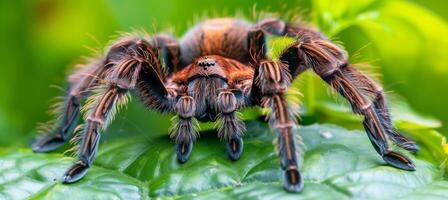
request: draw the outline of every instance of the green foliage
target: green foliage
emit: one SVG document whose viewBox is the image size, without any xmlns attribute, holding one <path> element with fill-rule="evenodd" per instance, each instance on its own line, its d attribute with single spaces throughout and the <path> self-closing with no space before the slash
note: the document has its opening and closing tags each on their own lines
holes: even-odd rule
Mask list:
<svg viewBox="0 0 448 200">
<path fill-rule="evenodd" d="M 303 147 L 299 153 L 304 158 L 301 167 L 306 183 L 305 190 L 300 194 L 289 194 L 283 191 L 281 184 L 281 173 L 277 156 L 272 143 L 276 135 L 268 128 L 266 123 L 252 121 L 247 124 L 248 131 L 245 138 L 245 151 L 240 161 L 232 162 L 227 158 L 224 144 L 215 137 L 214 132 L 205 132 L 196 144 L 191 158 L 185 165 L 177 164 L 174 146 L 167 136 L 152 138 L 132 138 L 111 140 L 102 144 L 94 165 L 83 180 L 73 185 L 62 185 L 59 179 L 72 162 L 72 158 L 64 157 L 60 154 L 32 154 L 29 150 L 7 151 L 0 154 L 0 199 L 144 199 L 148 198 L 169 199 L 298 199 L 346 199 L 350 198 L 389 199 L 396 198 L 403 199 L 424 197 L 428 199 L 447 198 L 448 191 L 447 182 L 444 178 L 444 169 L 440 168 L 442 161 L 447 159 L 446 154 L 437 154 L 442 149 L 439 142 L 440 136 L 437 132 L 426 130 L 417 133 L 427 135 L 417 139 L 422 149 L 416 156 L 408 155 L 416 162 L 417 172 L 402 171 L 385 165 L 381 158 L 374 150 L 363 131 L 350 131 L 334 125 L 312 125 L 294 129 L 295 134 L 303 136 L 296 141 Z"/>
</svg>

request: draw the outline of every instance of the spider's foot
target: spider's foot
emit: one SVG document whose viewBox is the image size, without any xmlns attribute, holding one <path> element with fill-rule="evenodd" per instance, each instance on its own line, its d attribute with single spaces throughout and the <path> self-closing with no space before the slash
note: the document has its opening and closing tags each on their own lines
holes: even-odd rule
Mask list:
<svg viewBox="0 0 448 200">
<path fill-rule="evenodd" d="M 56 149 L 65 144 L 65 140 L 58 134 L 51 134 L 53 135 L 48 135 L 36 141 L 32 144 L 32 148 L 33 152 L 39 153 L 43 153 L 55 150 Z"/>
<path fill-rule="evenodd" d="M 284 182 L 284 186 L 285 190 L 289 192 L 296 193 L 301 192 L 303 189 L 304 183 L 303 178 L 300 173 L 296 168 L 292 168 L 285 171 L 284 172 L 284 178 L 285 178 Z"/>
<path fill-rule="evenodd" d="M 410 159 L 405 156 L 400 154 L 396 152 L 391 151 L 383 155 L 383 160 L 390 165 L 396 168 L 409 171 L 414 171 L 416 170 L 415 166 Z"/>
<path fill-rule="evenodd" d="M 65 174 L 62 181 L 65 184 L 75 183 L 76 182 L 83 178 L 86 175 L 87 171 L 89 168 L 83 161 L 79 161 L 73 165 Z"/>
<path fill-rule="evenodd" d="M 241 136 L 238 137 L 234 138 L 233 138 L 228 141 L 226 145 L 228 154 L 230 159 L 234 161 L 235 161 L 239 160 L 242 154 L 244 145 L 243 140 Z"/>
<path fill-rule="evenodd" d="M 182 142 L 178 144 L 177 143 L 177 148 L 176 150 L 177 154 L 177 158 L 180 163 L 185 163 L 189 158 L 191 154 L 193 147 L 193 142 L 191 141 L 189 142 Z"/>
</svg>

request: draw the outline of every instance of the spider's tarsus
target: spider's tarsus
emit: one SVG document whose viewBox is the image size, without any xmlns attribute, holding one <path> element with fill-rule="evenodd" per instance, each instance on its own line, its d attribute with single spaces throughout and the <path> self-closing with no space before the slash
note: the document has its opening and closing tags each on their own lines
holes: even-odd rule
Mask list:
<svg viewBox="0 0 448 200">
<path fill-rule="evenodd" d="M 396 152 L 390 151 L 392 152 L 389 152 L 383 156 L 383 160 L 390 165 L 396 168 L 409 171 L 415 171 L 416 169 L 415 165 L 414 165 L 410 159 L 405 156 L 400 154 Z"/>
<path fill-rule="evenodd" d="M 242 154 L 244 147 L 244 145 L 242 137 L 241 136 L 239 137 L 230 139 L 227 143 L 226 145 L 229 158 L 233 161 L 235 161 L 239 160 Z"/>
<path fill-rule="evenodd" d="M 183 143 L 177 144 L 176 153 L 177 151 L 177 158 L 180 163 L 182 163 L 182 164 L 187 162 L 191 154 L 193 147 L 193 142 L 191 141 L 188 143 Z"/>
<path fill-rule="evenodd" d="M 290 169 L 292 170 L 288 170 L 284 171 L 285 180 L 284 183 L 284 187 L 286 191 L 294 193 L 298 193 L 302 191 L 303 190 L 304 182 L 300 172 L 296 169 Z"/>
<path fill-rule="evenodd" d="M 78 162 L 75 164 L 67 171 L 63 177 L 62 183 L 67 184 L 69 184 L 77 182 L 83 178 L 86 174 L 89 167 L 82 162 Z"/>
<path fill-rule="evenodd" d="M 45 137 L 35 141 L 32 145 L 32 148 L 33 152 L 38 153 L 44 153 L 52 151 L 60 147 L 65 144 L 65 140 L 63 139 L 58 135 L 47 135 Z"/>
</svg>

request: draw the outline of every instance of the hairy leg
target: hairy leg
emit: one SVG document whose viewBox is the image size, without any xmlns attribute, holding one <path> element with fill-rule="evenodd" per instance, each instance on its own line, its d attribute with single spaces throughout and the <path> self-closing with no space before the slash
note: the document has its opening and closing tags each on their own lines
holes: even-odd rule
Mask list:
<svg viewBox="0 0 448 200">
<path fill-rule="evenodd" d="M 375 110 L 388 136 L 399 146 L 405 149 L 414 153 L 418 151 L 419 147 L 414 141 L 410 140 L 397 132 L 397 131 L 393 126 L 389 112 L 389 108 L 388 108 L 385 95 L 382 88 L 370 78 L 352 66 L 348 66 L 340 69 L 345 75 L 357 88 L 360 92 L 368 97 L 372 102 Z"/>
<path fill-rule="evenodd" d="M 286 190 L 293 192 L 300 192 L 303 188 L 303 179 L 299 171 L 297 157 L 296 148 L 294 140 L 294 136 L 292 129 L 295 124 L 290 115 L 285 97 L 285 93 L 291 82 L 291 76 L 286 65 L 280 62 L 269 61 L 265 61 L 260 63 L 260 64 L 255 82 L 262 96 L 261 105 L 271 109 L 271 114 L 269 115 L 270 121 L 278 136 L 278 150 L 282 168 L 285 174 L 284 186 Z"/>
<path fill-rule="evenodd" d="M 99 143 L 101 130 L 107 126 L 108 120 L 112 119 L 115 111 L 119 106 L 125 104 L 127 100 L 126 96 L 127 88 L 122 88 L 114 84 L 110 84 L 104 93 L 103 91 L 95 100 L 96 102 L 94 106 L 91 110 L 85 125 L 85 129 L 83 134 L 79 151 L 78 160 L 66 173 L 63 178 L 64 183 L 71 183 L 79 180 L 84 177 L 88 169 L 91 165 L 94 159 Z"/>
<path fill-rule="evenodd" d="M 294 136 L 292 129 L 295 124 L 290 112 L 288 110 L 288 106 L 285 97 L 285 93 L 291 82 L 292 78 L 291 73 L 287 65 L 279 61 L 267 61 L 266 48 L 265 32 L 272 33 L 262 24 L 266 22 L 262 22 L 258 25 L 248 34 L 248 48 L 252 57 L 252 63 L 255 67 L 254 76 L 254 83 L 250 93 L 252 104 L 259 104 L 263 107 L 272 109 L 269 117 L 271 125 L 278 134 L 278 151 L 281 163 L 281 166 L 284 171 L 284 187 L 287 191 L 294 192 L 298 192 L 302 191 L 304 183 L 303 178 L 299 172 L 296 148 L 294 140 Z"/>
<path fill-rule="evenodd" d="M 104 69 L 103 66 L 103 60 L 93 60 L 86 66 L 85 66 L 70 77 L 70 83 L 69 92 L 65 99 L 56 128 L 51 133 L 47 133 L 44 137 L 36 141 L 32 146 L 33 152 L 46 152 L 54 150 L 67 142 L 70 139 L 79 120 L 80 116 L 80 102 L 96 84 L 100 75 Z"/>
<path fill-rule="evenodd" d="M 170 100 L 166 98 L 168 93 L 163 84 L 163 74 L 156 48 L 152 45 L 142 38 L 132 37 L 125 37 L 116 42 L 110 49 L 107 55 L 105 68 L 107 68 L 101 87 L 103 89 L 89 99 L 87 107 L 88 112 L 83 132 L 81 136 L 81 143 L 78 156 L 78 161 L 65 173 L 63 183 L 72 183 L 77 181 L 84 177 L 88 169 L 93 162 L 99 143 L 101 132 L 106 128 L 113 118 L 118 108 L 126 104 L 128 99 L 127 96 L 130 90 L 138 89 L 141 92 L 147 91 L 147 95 L 154 95 L 153 100 L 157 100 L 160 103 L 157 108 L 165 107 L 171 107 L 161 103 L 169 104 Z"/>
<path fill-rule="evenodd" d="M 218 96 L 218 108 L 221 112 L 218 117 L 218 136 L 226 141 L 227 145 L 227 151 L 230 159 L 235 161 L 239 159 L 243 151 L 243 141 L 242 136 L 245 131 L 245 127 L 244 122 L 237 117 L 236 111 L 238 107 L 238 103 L 235 94 L 231 91 L 221 91 Z"/>
<path fill-rule="evenodd" d="M 321 67 L 315 65 L 329 66 L 328 62 L 339 66 L 347 64 L 346 59 L 345 52 L 337 46 L 331 43 L 318 31 L 309 27 L 286 23 L 278 19 L 270 18 L 262 21 L 257 25 L 266 32 L 275 35 L 283 35 L 295 38 L 301 38 L 299 42 L 283 52 L 281 60 L 286 62 L 290 65 L 290 70 L 294 77 L 301 73 L 309 67 L 316 69 Z M 351 80 L 361 93 L 372 99 L 373 105 L 382 125 L 390 138 L 401 147 L 412 152 L 417 152 L 419 148 L 416 143 L 410 140 L 397 132 L 393 125 L 390 117 L 389 110 L 384 93 L 381 87 L 376 84 L 371 78 L 352 67 L 347 67 L 341 69 L 347 77 Z M 334 70 L 335 66 L 330 66 L 327 70 Z M 302 46 L 296 46 L 299 44 L 305 44 Z M 313 48 L 311 43 L 315 44 Z M 318 49 L 320 48 L 327 48 L 325 49 Z"/>
<path fill-rule="evenodd" d="M 355 113 L 357 113 L 365 116 L 364 126 L 369 137 L 373 145 L 377 151 L 383 158 L 386 162 L 395 167 L 406 170 L 415 170 L 415 167 L 411 161 L 406 157 L 390 149 L 387 140 L 387 133 L 382 121 L 382 119 L 375 109 L 373 103 L 364 96 L 354 84 L 354 82 L 347 77 L 343 70 L 341 70 L 322 78 L 350 102 Z"/>
<path fill-rule="evenodd" d="M 288 64 L 292 74 L 296 75 L 308 68 L 312 69 L 344 97 L 348 100 L 351 105 L 354 112 L 365 117 L 364 125 L 369 138 L 376 149 L 386 162 L 395 167 L 406 170 L 415 170 L 415 167 L 408 158 L 391 150 L 388 145 L 387 141 L 388 137 L 392 137 L 401 146 L 410 150 L 417 149 L 416 145 L 403 137 L 393 130 L 390 118 L 384 100 L 384 95 L 382 91 L 376 84 L 354 68 L 348 64 L 348 60 L 346 52 L 340 47 L 334 44 L 317 32 L 311 29 L 294 26 L 286 24 L 284 34 L 298 37 L 297 42 L 292 45 L 284 51 L 280 59 Z M 373 100 L 368 98 L 373 94 Z"/>
</svg>

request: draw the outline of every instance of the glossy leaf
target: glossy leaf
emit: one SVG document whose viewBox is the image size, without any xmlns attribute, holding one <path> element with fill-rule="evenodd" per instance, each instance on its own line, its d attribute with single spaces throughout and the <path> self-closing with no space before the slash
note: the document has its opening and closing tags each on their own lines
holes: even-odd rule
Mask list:
<svg viewBox="0 0 448 200">
<path fill-rule="evenodd" d="M 381 158 L 374 150 L 363 131 L 350 131 L 334 125 L 314 125 L 297 128 L 293 131 L 303 138 L 297 141 L 304 151 L 299 153 L 303 159 L 301 170 L 306 181 L 305 191 L 300 194 L 289 194 L 282 189 L 279 162 L 272 142 L 275 137 L 264 122 L 251 121 L 247 123 L 248 132 L 245 137 L 245 151 L 240 161 L 232 162 L 227 157 L 224 145 L 217 139 L 214 131 L 203 132 L 199 141 L 195 145 L 192 156 L 186 164 L 179 164 L 176 159 L 173 144 L 167 136 L 150 139 L 135 138 L 115 139 L 102 143 L 95 165 L 83 180 L 73 185 L 62 185 L 59 180 L 65 169 L 72 163 L 74 159 L 57 154 L 34 154 L 26 150 L 4 152 L 0 154 L 0 199 L 145 199 L 150 198 L 171 199 L 226 199 L 230 198 L 247 199 L 315 199 L 377 198 L 399 198 L 409 196 L 430 195 L 437 196 L 448 190 L 445 184 L 443 171 L 439 167 L 441 159 L 447 159 L 445 154 L 435 155 L 434 159 L 426 159 L 425 155 L 410 156 L 418 167 L 416 172 L 403 171 L 385 165 Z M 418 138 L 423 152 L 433 149 L 441 149 L 433 139 Z M 420 134 L 429 134 L 425 131 Z"/>
</svg>

